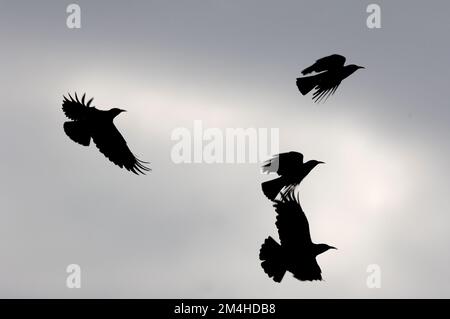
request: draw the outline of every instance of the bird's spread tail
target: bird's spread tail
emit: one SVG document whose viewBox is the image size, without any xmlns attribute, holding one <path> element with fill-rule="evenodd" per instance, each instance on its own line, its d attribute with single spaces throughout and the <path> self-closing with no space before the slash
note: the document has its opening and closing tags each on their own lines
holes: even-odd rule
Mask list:
<svg viewBox="0 0 450 319">
<path fill-rule="evenodd" d="M 261 247 L 259 257 L 262 262 L 261 265 L 265 273 L 270 277 L 276 282 L 281 282 L 282 279 L 286 271 L 285 265 L 283 263 L 283 259 L 281 247 L 272 237 L 268 237 L 264 242 Z"/>
<path fill-rule="evenodd" d="M 87 130 L 82 122 L 74 121 L 70 121 L 72 122 L 65 122 L 64 125 L 64 130 L 67 135 L 74 141 L 84 146 L 89 146 L 91 137 L 88 130 Z"/>
<path fill-rule="evenodd" d="M 318 75 L 310 76 L 299 78 L 298 77 L 296 83 L 300 92 L 304 95 L 308 94 L 318 83 L 319 78 L 320 74 Z"/>
<path fill-rule="evenodd" d="M 261 184 L 263 193 L 268 199 L 273 201 L 277 196 L 286 184 L 285 178 L 281 177 L 276 178 L 276 179 L 264 182 Z"/>
</svg>

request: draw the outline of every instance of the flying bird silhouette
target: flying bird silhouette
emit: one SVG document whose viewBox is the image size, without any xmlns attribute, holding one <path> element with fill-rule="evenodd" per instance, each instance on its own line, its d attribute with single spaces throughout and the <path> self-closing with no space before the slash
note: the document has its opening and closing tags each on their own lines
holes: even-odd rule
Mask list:
<svg viewBox="0 0 450 319">
<path fill-rule="evenodd" d="M 296 82 L 298 88 L 303 95 L 308 94 L 312 89 L 316 88 L 312 98 L 315 102 L 319 102 L 324 99 L 327 100 L 329 96 L 333 95 L 342 81 L 343 80 L 355 72 L 355 71 L 364 67 L 352 64 L 344 66 L 346 59 L 343 55 L 334 54 L 318 60 L 312 65 L 302 71 L 302 76 L 314 72 L 318 73 L 318 74 L 310 76 L 298 78 Z"/>
<path fill-rule="evenodd" d="M 261 247 L 259 257 L 261 261 L 261 265 L 265 273 L 276 282 L 281 282 L 287 270 L 291 272 L 295 278 L 304 281 L 322 280 L 321 270 L 316 260 L 316 256 L 330 249 L 337 249 L 326 244 L 316 244 L 312 242 L 310 232 L 308 221 L 302 209 L 298 200 L 294 197 L 293 192 L 288 192 L 287 195 L 283 194 L 282 199 L 275 201 L 274 206 L 277 214 L 276 223 L 277 228 L 281 245 L 276 242 L 270 235 L 264 242 Z"/>
<path fill-rule="evenodd" d="M 262 167 L 262 173 L 269 173 L 274 172 L 281 176 L 273 180 L 267 181 L 261 184 L 263 192 L 268 199 L 274 200 L 283 188 L 287 187 L 287 191 L 293 189 L 309 174 L 311 170 L 319 164 L 325 163 L 320 161 L 313 160 L 303 163 L 303 154 L 292 151 L 291 152 L 283 153 L 276 155 L 271 159 L 265 162 Z"/>
<path fill-rule="evenodd" d="M 64 123 L 64 131 L 73 141 L 84 146 L 89 146 L 91 138 L 101 153 L 112 162 L 120 167 L 137 174 L 145 174 L 145 171 L 150 171 L 150 168 L 146 167 L 147 162 L 142 161 L 135 157 L 128 147 L 125 140 L 113 123 L 114 118 L 125 110 L 114 108 L 107 110 L 101 110 L 90 106 L 94 98 L 91 98 L 85 105 L 85 93 L 80 101 L 75 92 L 75 100 L 69 93 L 69 99 L 63 95 L 63 101 L 62 108 L 67 118 L 71 120 Z"/>
</svg>

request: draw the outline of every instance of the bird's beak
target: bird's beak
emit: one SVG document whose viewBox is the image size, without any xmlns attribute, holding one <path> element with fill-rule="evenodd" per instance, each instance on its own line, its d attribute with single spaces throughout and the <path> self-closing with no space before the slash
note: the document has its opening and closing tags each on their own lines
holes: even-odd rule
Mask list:
<svg viewBox="0 0 450 319">
<path fill-rule="evenodd" d="M 318 164 L 325 164 L 325 162 L 319 161 L 318 160 Z"/>
<path fill-rule="evenodd" d="M 331 249 L 333 249 L 337 250 L 337 248 L 332 246 L 328 247 Z"/>
<path fill-rule="evenodd" d="M 125 110 L 121 109 L 121 112 L 128 112 Z"/>
<path fill-rule="evenodd" d="M 358 66 L 359 69 L 364 69 L 366 68 L 362 66 Z"/>
</svg>

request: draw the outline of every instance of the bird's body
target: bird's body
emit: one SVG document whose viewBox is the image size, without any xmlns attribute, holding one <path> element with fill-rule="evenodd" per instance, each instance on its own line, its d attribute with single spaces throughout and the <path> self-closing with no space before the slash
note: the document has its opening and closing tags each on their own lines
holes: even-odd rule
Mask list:
<svg viewBox="0 0 450 319">
<path fill-rule="evenodd" d="M 102 154 L 104 154 L 111 162 L 136 174 L 142 173 L 143 174 L 150 169 L 145 166 L 146 162 L 137 159 L 129 149 L 125 140 L 113 123 L 115 117 L 125 111 L 117 108 L 113 108 L 109 110 L 101 110 L 90 106 L 92 98 L 86 105 L 84 101 L 85 95 L 79 100 L 75 93 L 75 100 L 69 95 L 70 99 L 64 97 L 63 104 L 63 110 L 66 116 L 71 120 L 64 123 L 64 131 L 72 140 L 84 146 L 89 146 L 92 138 L 94 143 Z"/>
<path fill-rule="evenodd" d="M 315 75 L 298 78 L 296 83 L 299 90 L 304 96 L 316 87 L 316 90 L 313 94 L 313 101 L 318 102 L 329 97 L 329 96 L 334 94 L 341 82 L 357 70 L 365 67 L 358 66 L 353 64 L 349 65 L 345 65 L 346 58 L 338 54 L 334 54 L 317 60 L 314 64 L 302 71 L 302 75 L 306 75 L 314 72 L 318 73 Z"/>
<path fill-rule="evenodd" d="M 323 162 L 314 160 L 303 163 L 303 154 L 296 152 L 290 152 L 288 153 L 282 153 L 277 155 L 263 164 L 263 173 L 269 173 L 274 172 L 281 176 L 273 180 L 262 183 L 262 188 L 263 192 L 268 199 L 274 200 L 284 187 L 286 191 L 290 191 L 300 184 L 305 177 L 310 173 L 312 169 Z"/>
<path fill-rule="evenodd" d="M 298 280 L 305 281 L 322 280 L 321 270 L 316 260 L 318 255 L 330 249 L 337 249 L 326 244 L 316 244 L 312 242 L 310 234 L 309 223 L 298 201 L 293 195 L 292 192 L 282 196 L 282 199 L 275 202 L 274 206 L 277 214 L 277 219 L 276 223 L 281 244 L 278 244 L 271 236 L 266 239 L 261 247 L 259 257 L 261 261 L 261 265 L 267 275 L 272 278 L 275 282 L 281 282 L 287 270 L 291 272 Z"/>
</svg>

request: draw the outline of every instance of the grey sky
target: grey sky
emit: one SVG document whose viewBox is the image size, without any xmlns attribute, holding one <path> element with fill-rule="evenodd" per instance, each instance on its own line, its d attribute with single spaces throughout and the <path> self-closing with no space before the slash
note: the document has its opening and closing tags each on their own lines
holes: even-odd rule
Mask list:
<svg viewBox="0 0 450 319">
<path fill-rule="evenodd" d="M 0 1 L 0 34 L 2 49 L 0 140 L 3 150 L 0 159 L 0 297 L 62 297 L 213 298 L 450 297 L 449 251 L 449 127 L 448 86 L 450 75 L 448 33 L 450 4 L 446 1 L 375 1 L 382 7 L 382 30 L 369 30 L 365 25 L 367 5 L 374 1 L 118 1 L 76 1 L 82 7 L 82 29 L 70 31 L 65 25 L 67 1 Z M 324 160 L 327 164 L 314 170 L 300 188 L 302 203 L 310 222 L 313 241 L 329 243 L 340 249 L 318 257 L 325 281 L 318 283 L 301 283 L 288 275 L 279 286 L 267 278 L 259 265 L 258 254 L 261 243 L 269 235 L 276 236 L 274 211 L 260 189 L 261 182 L 274 177 L 259 174 L 259 164 L 172 164 L 170 132 L 177 127 L 191 128 L 197 118 L 209 127 L 280 127 L 280 149 L 302 151 L 307 159 Z M 84 148 L 71 142 L 63 132 L 62 94 L 85 91 L 98 107 L 120 107 L 129 110 L 115 121 L 138 157 L 151 162 L 152 173 L 139 178 L 110 164 L 94 147 Z M 316 105 L 298 93 L 294 83 L 301 70 L 317 58 L 334 53 L 346 55 L 348 62 L 367 66 L 343 82 L 337 93 L 324 104 Z M 82 267 L 82 289 L 67 289 L 65 267 L 74 262 Z M 366 267 L 377 263 L 382 269 L 382 289 L 368 289 Z"/>
</svg>

